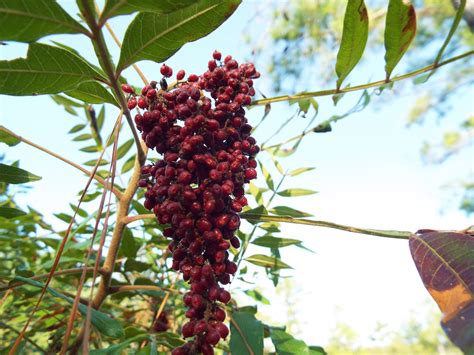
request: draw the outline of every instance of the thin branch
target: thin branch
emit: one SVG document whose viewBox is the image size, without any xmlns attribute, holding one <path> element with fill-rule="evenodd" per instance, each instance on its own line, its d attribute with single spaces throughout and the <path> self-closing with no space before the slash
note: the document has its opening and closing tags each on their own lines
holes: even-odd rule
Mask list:
<svg viewBox="0 0 474 355">
<path fill-rule="evenodd" d="M 171 288 L 160 287 L 151 285 L 125 285 L 121 286 L 112 286 L 108 289 L 110 294 L 114 294 L 123 292 L 144 291 L 163 291 L 168 293 L 172 293 L 181 294 L 182 292 L 178 290 Z"/>
<path fill-rule="evenodd" d="M 70 269 L 61 270 L 56 272 L 55 271 L 55 276 L 73 275 L 82 273 L 84 269 L 85 268 L 72 268 Z M 24 283 L 20 281 L 8 285 L 0 287 L 0 292 L 10 289 L 12 289 L 22 285 Z M 48 277 L 50 273 L 45 273 L 47 274 L 42 274 L 33 276 L 29 279 L 36 280 L 40 280 Z M 85 269 L 87 273 L 89 273 L 93 272 L 94 268 L 93 267 L 89 267 Z M 99 269 L 99 273 L 104 273 L 104 269 Z"/>
<path fill-rule="evenodd" d="M 56 270 L 65 247 L 73 227 L 74 221 L 77 215 L 78 211 L 90 185 L 94 177 L 104 154 L 106 150 L 106 147 L 104 147 L 93 169 L 93 171 L 87 182 L 85 187 L 81 195 L 77 206 L 74 211 L 73 217 L 72 217 L 65 234 L 60 244 L 56 254 L 54 260 L 53 264 L 46 281 L 43 287 L 35 305 L 28 318 L 22 330 L 12 346 L 9 351 L 9 355 L 14 355 L 16 352 L 20 344 L 22 339 L 25 335 L 30 323 L 31 323 L 34 314 L 37 312 Z M 118 124 L 121 114 L 120 114 L 116 124 Z"/>
<path fill-rule="evenodd" d="M 153 214 L 142 214 L 140 215 L 131 216 L 127 216 L 123 219 L 123 223 L 126 224 L 132 223 L 132 222 L 140 220 L 149 219 L 154 219 L 157 217 Z"/>
<path fill-rule="evenodd" d="M 251 221 L 273 221 L 283 223 L 289 223 L 323 227 L 347 231 L 349 232 L 369 235 L 400 239 L 408 239 L 413 233 L 406 231 L 383 230 L 362 228 L 348 226 L 326 221 L 304 219 L 300 219 L 289 217 L 262 215 L 243 213 L 239 217 Z M 148 219 L 155 219 L 155 214 L 143 214 L 141 215 L 133 216 L 125 218 L 125 223 L 130 223 L 134 221 Z"/>
<path fill-rule="evenodd" d="M 250 221 L 270 221 L 285 223 L 289 223 L 306 225 L 323 227 L 347 231 L 349 232 L 382 237 L 400 239 L 408 239 L 413 233 L 406 231 L 383 230 L 360 228 L 338 224 L 331 222 L 314 220 L 304 219 L 298 219 L 290 217 L 286 217 L 265 215 L 260 215 L 248 213 L 242 213 L 240 217 Z"/>
<path fill-rule="evenodd" d="M 13 132 L 0 124 L 0 130 L 31 146 L 48 154 L 70 165 L 79 170 L 90 177 L 93 176 L 93 178 L 101 184 L 108 190 L 113 192 L 117 198 L 120 198 L 122 194 L 119 190 L 115 188 L 108 183 L 102 178 L 96 174 L 95 174 L 70 160 L 54 152 L 31 141 Z"/>
<path fill-rule="evenodd" d="M 307 98 L 332 95 L 362 90 L 374 87 L 378 87 L 387 84 L 392 83 L 416 76 L 424 73 L 432 71 L 438 68 L 461 59 L 468 57 L 474 54 L 474 51 L 470 51 L 451 58 L 439 63 L 435 63 L 403 75 L 392 78 L 388 80 L 381 80 L 361 85 L 339 89 L 332 89 L 302 93 L 293 95 L 283 95 L 270 98 L 266 98 L 255 100 L 251 103 L 251 106 L 266 105 L 264 104 L 294 100 L 299 100 Z"/>
<path fill-rule="evenodd" d="M 92 32 L 93 36 L 91 40 L 98 59 L 101 66 L 110 82 L 110 86 L 119 102 L 136 143 L 138 159 L 142 166 L 146 159 L 146 154 L 142 146 L 141 141 L 128 108 L 126 99 L 120 87 L 118 80 L 119 73 L 115 73 L 115 69 L 101 29 L 96 20 L 94 10 L 90 7 L 91 3 L 87 0 L 81 0 L 83 11 L 83 15 L 88 25 Z"/>
</svg>

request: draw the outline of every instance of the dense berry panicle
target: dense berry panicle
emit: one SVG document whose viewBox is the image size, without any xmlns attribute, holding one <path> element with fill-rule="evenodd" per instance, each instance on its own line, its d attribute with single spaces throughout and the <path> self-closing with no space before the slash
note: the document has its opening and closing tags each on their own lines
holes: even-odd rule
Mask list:
<svg viewBox="0 0 474 355">
<path fill-rule="evenodd" d="M 135 115 L 135 122 L 147 146 L 163 155 L 162 159 L 142 168 L 143 179 L 138 184 L 146 189 L 144 206 L 155 214 L 159 223 L 170 225 L 164 231 L 164 235 L 172 240 L 168 247 L 173 256 L 172 269 L 182 272 L 183 280 L 190 282 L 190 291 L 184 295 L 184 303 L 189 308 L 185 315 L 190 320 L 182 326 L 182 337 L 193 338 L 183 346 L 174 350 L 172 354 L 214 354 L 213 346 L 228 336 L 229 330 L 223 322 L 226 317 L 224 305 L 230 302 L 231 296 L 222 286 L 230 283 L 231 276 L 237 271 L 237 265 L 229 259 L 228 249 L 232 246 L 237 249 L 241 244 L 235 234 L 240 225 L 240 218 L 238 214 L 247 203 L 244 193 L 244 184 L 257 177 L 255 156 L 260 150 L 251 134 L 251 128 L 245 116 L 244 106 L 249 105 L 254 94 L 253 80 L 260 76 L 253 64 L 239 64 L 229 55 L 221 63 L 222 53 L 215 51 L 208 65 L 208 70 L 200 76 L 192 74 L 184 82 L 185 72 L 181 70 L 177 72 L 177 83 L 172 86 L 161 84 L 162 90 L 158 91 L 155 83 L 144 87 L 139 97 L 130 96 L 129 107 L 137 106 L 145 111 Z M 173 70 L 164 63 L 160 70 L 163 77 L 171 77 Z"/>
</svg>

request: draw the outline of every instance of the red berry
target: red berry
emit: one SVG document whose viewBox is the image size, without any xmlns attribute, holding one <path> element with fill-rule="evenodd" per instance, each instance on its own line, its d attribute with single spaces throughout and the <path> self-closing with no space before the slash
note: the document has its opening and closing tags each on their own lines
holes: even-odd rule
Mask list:
<svg viewBox="0 0 474 355">
<path fill-rule="evenodd" d="M 130 85 L 126 84 L 122 84 L 121 89 L 122 87 L 122 91 L 124 91 L 126 93 L 133 94 L 135 93 L 133 88 Z"/>
<path fill-rule="evenodd" d="M 185 75 L 185 71 L 184 70 L 180 70 L 178 71 L 176 76 L 177 80 L 183 80 L 183 79 Z"/>
</svg>

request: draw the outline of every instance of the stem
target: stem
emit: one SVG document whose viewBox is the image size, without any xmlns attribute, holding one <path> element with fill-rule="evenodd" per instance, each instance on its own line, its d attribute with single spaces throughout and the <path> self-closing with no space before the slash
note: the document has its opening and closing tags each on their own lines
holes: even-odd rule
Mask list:
<svg viewBox="0 0 474 355">
<path fill-rule="evenodd" d="M 399 239 L 407 239 L 414 234 L 407 231 L 384 230 L 361 228 L 344 225 L 326 221 L 303 219 L 288 217 L 265 215 L 261 215 L 246 213 L 241 213 L 239 217 L 251 221 L 273 221 L 283 223 L 289 223 L 323 227 L 347 231 L 349 232 L 383 237 Z M 155 214 L 145 214 L 126 218 L 127 223 L 138 220 L 155 218 Z"/>
<path fill-rule="evenodd" d="M 143 215 L 130 216 L 126 216 L 124 219 L 124 223 L 127 224 L 131 223 L 135 221 L 147 219 L 153 219 L 157 217 L 153 214 L 141 214 Z"/>
<path fill-rule="evenodd" d="M 314 220 L 304 219 L 298 219 L 290 217 L 286 217 L 265 215 L 261 215 L 242 213 L 240 217 L 250 221 L 273 221 L 277 222 L 298 224 L 331 228 L 356 233 L 389 238 L 402 239 L 408 239 L 414 234 L 407 231 L 383 230 L 360 228 L 338 224 L 331 222 Z"/>
<path fill-rule="evenodd" d="M 118 100 L 132 132 L 137 148 L 137 154 L 139 162 L 143 165 L 146 159 L 146 153 L 142 147 L 140 138 L 136 130 L 124 95 L 119 85 L 117 78 L 119 73 L 116 75 L 114 66 L 103 35 L 101 27 L 98 24 L 94 16 L 94 10 L 92 9 L 88 0 L 81 0 L 83 11 L 83 15 L 92 32 L 93 36 L 91 40 L 98 59 L 101 66 L 110 81 L 110 85 L 115 95 Z"/>
<path fill-rule="evenodd" d="M 392 83 L 416 76 L 428 72 L 432 71 L 438 68 L 453 62 L 464 58 L 473 55 L 474 51 L 469 51 L 467 52 L 438 63 L 434 63 L 425 67 L 419 69 L 400 76 L 395 77 L 387 80 L 381 80 L 361 85 L 339 89 L 330 89 L 318 91 L 308 92 L 292 95 L 283 95 L 270 98 L 266 98 L 258 100 L 254 100 L 251 104 L 251 106 L 266 105 L 264 104 L 293 100 L 297 100 L 314 97 L 322 96 L 326 96 L 362 90 L 374 87 L 378 87 L 385 84 Z"/>
<path fill-rule="evenodd" d="M 55 276 L 71 275 L 83 273 L 84 268 L 72 268 L 70 269 L 61 270 L 56 272 L 55 271 Z M 20 281 L 19 281 L 12 284 L 7 285 L 9 286 L 4 286 L 0 287 L 0 292 L 10 289 L 12 289 L 22 285 L 24 283 Z M 50 273 L 45 273 L 47 274 L 42 274 L 31 277 L 30 279 L 35 280 L 40 280 L 48 277 Z M 90 273 L 94 271 L 94 267 L 89 267 L 85 269 L 87 273 Z M 105 271 L 102 269 L 97 270 L 102 274 Z"/>
<path fill-rule="evenodd" d="M 117 198 L 121 197 L 122 193 L 118 190 L 105 181 L 104 179 L 70 160 L 54 152 L 31 141 L 23 137 L 18 135 L 0 124 L 0 131 L 2 131 L 29 145 L 50 155 L 70 165 L 79 170 L 90 177 L 92 177 L 101 184 L 108 190 L 113 192 Z"/>
<path fill-rule="evenodd" d="M 128 212 L 131 202 L 138 186 L 138 180 L 140 179 L 141 169 L 141 165 L 137 157 L 135 160 L 134 170 L 128 186 L 124 192 L 118 203 L 118 207 L 116 217 L 116 223 L 106 258 L 103 267 L 105 271 L 100 283 L 98 291 L 93 301 L 94 308 L 99 308 L 107 296 L 113 270 L 116 261 L 119 248 L 124 230 L 125 230 Z"/>
<path fill-rule="evenodd" d="M 125 285 L 123 286 L 114 286 L 110 287 L 109 292 L 110 294 L 114 294 L 122 292 L 139 291 L 164 291 L 180 294 L 183 293 L 179 291 L 172 288 L 167 288 L 150 285 Z"/>
</svg>

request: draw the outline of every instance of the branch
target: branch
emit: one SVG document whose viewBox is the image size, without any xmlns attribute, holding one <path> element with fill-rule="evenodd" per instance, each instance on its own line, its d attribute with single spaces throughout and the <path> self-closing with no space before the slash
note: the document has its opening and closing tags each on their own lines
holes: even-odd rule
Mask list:
<svg viewBox="0 0 474 355">
<path fill-rule="evenodd" d="M 93 36 L 91 40 L 98 59 L 101 66 L 110 81 L 110 85 L 122 109 L 133 135 L 137 148 L 137 154 L 140 164 L 143 165 L 146 159 L 146 154 L 141 144 L 141 140 L 136 129 L 135 128 L 134 123 L 127 105 L 127 102 L 117 79 L 120 73 L 115 73 L 115 69 L 103 35 L 101 27 L 98 24 L 95 18 L 94 10 L 92 9 L 91 4 L 88 0 L 80 0 L 83 10 L 83 15 L 92 32 Z"/>
<path fill-rule="evenodd" d="M 290 217 L 286 217 L 254 214 L 248 213 L 242 213 L 240 216 L 246 220 L 259 222 L 264 221 L 269 221 L 298 224 L 331 228 L 356 233 L 398 239 L 408 239 L 413 233 L 406 231 L 383 230 L 360 228 L 338 224 L 332 222 L 303 219 L 298 219 Z"/>
<path fill-rule="evenodd" d="M 83 273 L 84 268 L 70 268 L 72 269 L 67 269 L 55 272 L 55 276 L 71 275 Z M 10 289 L 11 289 L 15 288 L 25 283 L 19 281 L 12 284 L 5 286 L 0 287 L 0 292 Z M 29 279 L 36 280 L 40 280 L 48 277 L 50 273 L 45 273 L 47 274 L 42 274 L 34 276 L 33 276 Z M 86 273 L 90 273 L 94 271 L 94 267 L 87 267 L 86 269 Z M 99 269 L 99 273 L 104 273 L 104 269 Z"/>
<path fill-rule="evenodd" d="M 254 100 L 251 104 L 251 106 L 263 105 L 271 103 L 293 100 L 299 100 L 307 98 L 322 96 L 326 96 L 362 90 L 387 84 L 392 83 L 416 76 L 424 73 L 432 71 L 438 68 L 461 59 L 468 57 L 474 54 L 474 51 L 470 51 L 454 57 L 453 57 L 442 62 L 432 64 L 427 66 L 400 76 L 395 77 L 387 80 L 381 80 L 361 85 L 339 89 L 332 89 L 302 93 L 293 95 L 283 95 L 270 98 L 265 98 L 258 100 Z"/>
<path fill-rule="evenodd" d="M 114 294 L 123 292 L 144 291 L 162 291 L 170 293 L 182 294 L 182 292 L 178 290 L 171 288 L 160 287 L 151 285 L 125 285 L 121 286 L 112 286 L 108 289 L 110 294 Z"/>
<path fill-rule="evenodd" d="M 149 219 L 154 219 L 157 217 L 153 214 L 140 214 L 142 215 L 129 216 L 125 217 L 123 221 L 126 224 L 132 223 L 132 222 L 140 220 Z"/>
<path fill-rule="evenodd" d="M 115 188 L 105 181 L 104 179 L 88 170 L 68 159 L 58 154 L 27 139 L 23 137 L 18 135 L 0 124 L 0 131 L 4 132 L 29 145 L 50 155 L 70 165 L 79 170 L 90 177 L 93 176 L 93 178 L 101 184 L 108 190 L 113 192 L 117 198 L 120 198 L 122 194 L 119 190 Z"/>
<path fill-rule="evenodd" d="M 240 217 L 249 221 L 254 221 L 258 222 L 265 221 L 273 221 L 283 223 L 289 223 L 323 227 L 347 231 L 349 232 L 370 235 L 390 238 L 403 239 L 408 239 L 413 233 L 406 231 L 382 230 L 361 228 L 343 225 L 331 222 L 305 219 L 300 219 L 289 217 L 262 215 L 247 213 L 241 213 Z M 124 219 L 124 224 L 130 223 L 134 221 L 146 219 L 155 219 L 155 214 L 141 214 L 143 215 L 131 216 Z"/>
</svg>

